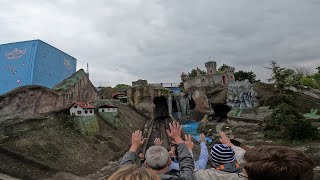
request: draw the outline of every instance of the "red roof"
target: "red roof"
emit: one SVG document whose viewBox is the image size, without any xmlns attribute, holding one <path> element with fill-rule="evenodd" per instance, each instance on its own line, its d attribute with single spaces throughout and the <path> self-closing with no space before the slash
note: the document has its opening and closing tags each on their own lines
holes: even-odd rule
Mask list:
<svg viewBox="0 0 320 180">
<path fill-rule="evenodd" d="M 95 109 L 96 107 L 89 103 L 83 102 L 76 102 L 72 105 L 75 106 L 73 105 L 77 105 L 83 108 L 84 109 Z"/>
</svg>

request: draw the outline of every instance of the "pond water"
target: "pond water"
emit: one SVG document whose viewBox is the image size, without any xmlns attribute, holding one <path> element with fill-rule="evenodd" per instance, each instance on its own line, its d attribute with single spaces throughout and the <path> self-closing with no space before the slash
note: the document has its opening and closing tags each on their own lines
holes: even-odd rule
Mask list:
<svg viewBox="0 0 320 180">
<path fill-rule="evenodd" d="M 199 122 L 191 121 L 186 121 L 182 123 L 182 127 L 183 131 L 187 134 L 190 134 L 196 141 L 200 142 L 200 134 L 201 133 L 197 132 L 197 127 L 198 129 Z M 212 139 L 208 137 L 206 137 L 206 141 L 210 143 L 212 142 Z"/>
</svg>

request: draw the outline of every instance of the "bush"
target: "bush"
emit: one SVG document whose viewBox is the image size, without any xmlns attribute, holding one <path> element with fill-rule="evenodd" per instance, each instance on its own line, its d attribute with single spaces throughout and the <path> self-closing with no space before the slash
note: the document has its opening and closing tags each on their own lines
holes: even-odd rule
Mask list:
<svg viewBox="0 0 320 180">
<path fill-rule="evenodd" d="M 296 121 L 290 126 L 289 127 L 288 137 L 292 140 L 302 141 L 306 141 L 314 139 L 318 135 L 318 131 L 317 127 L 314 127 L 309 120 L 304 119 L 300 119 Z"/>
<path fill-rule="evenodd" d="M 311 77 L 303 77 L 300 81 L 300 83 L 301 85 L 311 87 L 315 89 L 319 89 L 320 88 L 319 84 L 316 80 Z"/>
<path fill-rule="evenodd" d="M 316 127 L 312 126 L 311 122 L 307 120 L 300 114 L 290 105 L 286 103 L 282 103 L 273 107 L 274 111 L 272 114 L 265 118 L 266 125 L 265 130 L 265 136 L 268 136 L 273 137 L 281 135 L 280 137 L 294 141 L 302 141 L 311 140 L 315 138 L 318 134 L 318 131 Z"/>
<path fill-rule="evenodd" d="M 280 104 L 284 103 L 290 105 L 294 107 L 296 106 L 294 101 L 295 97 L 293 94 L 286 93 L 278 93 L 274 95 L 262 100 L 262 102 L 261 100 L 262 106 L 270 106 L 271 109 L 273 109 Z"/>
</svg>

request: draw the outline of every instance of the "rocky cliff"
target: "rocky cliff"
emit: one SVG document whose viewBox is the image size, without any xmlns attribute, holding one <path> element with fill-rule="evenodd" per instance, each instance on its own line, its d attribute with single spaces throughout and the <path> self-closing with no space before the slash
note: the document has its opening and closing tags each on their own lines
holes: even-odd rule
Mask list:
<svg viewBox="0 0 320 180">
<path fill-rule="evenodd" d="M 154 103 L 154 99 L 157 97 L 161 97 L 161 96 L 167 99 L 168 99 L 169 94 L 169 90 L 166 89 L 162 87 L 157 87 L 147 84 L 142 84 L 135 85 L 136 83 L 137 82 L 133 82 L 133 86 L 129 88 L 128 88 L 127 92 L 128 100 L 129 105 L 134 108 L 139 112 L 143 114 L 150 119 L 154 118 L 156 111 L 155 113 L 156 106 Z"/>
<path fill-rule="evenodd" d="M 90 81 L 83 70 L 81 69 L 70 77 L 66 79 L 52 89 L 40 86 L 33 85 L 31 86 L 24 86 L 13 90 L 5 94 L 0 96 L 0 124 L 4 124 L 8 125 L 18 123 L 23 121 L 27 119 L 33 119 L 44 118 L 48 114 L 52 112 L 57 111 L 68 108 L 73 102 L 78 101 L 84 101 L 89 102 L 100 99 L 100 97 L 97 92 L 95 88 Z"/>
</svg>

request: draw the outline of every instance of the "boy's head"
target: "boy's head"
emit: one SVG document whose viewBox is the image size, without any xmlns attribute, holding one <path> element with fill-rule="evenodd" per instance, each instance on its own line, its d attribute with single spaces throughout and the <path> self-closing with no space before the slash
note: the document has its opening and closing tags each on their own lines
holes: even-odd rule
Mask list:
<svg viewBox="0 0 320 180">
<path fill-rule="evenodd" d="M 211 151 L 211 158 L 213 166 L 218 167 L 221 165 L 222 165 L 234 162 L 236 160 L 235 155 L 235 153 L 232 148 L 225 144 L 216 144 L 212 146 Z"/>
<path fill-rule="evenodd" d="M 268 179 L 277 180 L 313 180 L 313 164 L 312 160 L 305 155 L 302 151 L 285 147 L 262 147 L 247 151 L 244 156 L 245 163 L 244 168 L 249 180 L 270 180 Z"/>
</svg>

